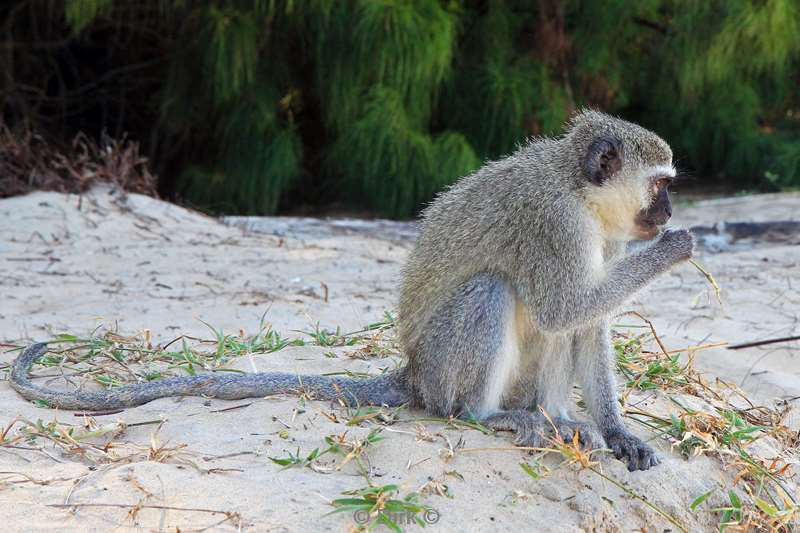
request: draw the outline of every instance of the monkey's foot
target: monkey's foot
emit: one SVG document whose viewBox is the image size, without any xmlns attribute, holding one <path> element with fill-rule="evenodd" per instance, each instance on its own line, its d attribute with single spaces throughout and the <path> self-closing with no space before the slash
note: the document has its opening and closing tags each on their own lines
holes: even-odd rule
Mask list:
<svg viewBox="0 0 800 533">
<path fill-rule="evenodd" d="M 542 444 L 547 445 L 558 435 L 565 441 L 569 443 L 574 441 L 576 433 L 581 447 L 588 450 L 599 449 L 604 448 L 604 441 L 600 434 L 589 423 L 574 421 L 560 417 L 553 417 L 549 420 L 543 417 L 532 433 L 533 440 L 541 439 Z"/>
<path fill-rule="evenodd" d="M 549 420 L 543 416 L 532 415 L 531 424 L 526 431 L 519 431 L 515 443 L 522 446 L 537 447 L 551 447 L 554 439 L 560 438 L 569 443 L 573 442 L 576 433 L 581 448 L 588 450 L 604 448 L 604 442 L 600 434 L 587 423 L 574 421 L 558 417 L 553 417 Z"/>
<path fill-rule="evenodd" d="M 581 446 L 586 449 L 599 449 L 604 448 L 604 441 L 601 435 L 587 423 L 574 421 L 559 417 L 546 418 L 539 413 L 519 409 L 498 412 L 482 420 L 483 424 L 492 429 L 499 431 L 512 431 L 516 432 L 515 444 L 522 446 L 539 448 L 550 447 L 554 438 L 558 435 L 567 442 L 572 442 L 576 433 Z"/>
<path fill-rule="evenodd" d="M 660 463 L 660 458 L 652 448 L 637 437 L 623 429 L 617 429 L 606 433 L 605 438 L 606 445 L 613 451 L 615 457 L 620 460 L 624 459 L 627 463 L 628 471 L 645 470 Z"/>
</svg>

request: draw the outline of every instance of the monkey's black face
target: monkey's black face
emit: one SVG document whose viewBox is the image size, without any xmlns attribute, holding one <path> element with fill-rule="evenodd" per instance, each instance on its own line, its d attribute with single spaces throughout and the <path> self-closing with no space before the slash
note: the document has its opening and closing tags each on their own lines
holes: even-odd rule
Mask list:
<svg viewBox="0 0 800 533">
<path fill-rule="evenodd" d="M 645 239 L 651 239 L 657 235 L 659 226 L 666 224 L 672 215 L 672 208 L 668 188 L 673 178 L 661 176 L 654 179 L 651 188 L 652 193 L 650 205 L 639 212 L 636 218 L 636 225 L 640 238 Z"/>
</svg>

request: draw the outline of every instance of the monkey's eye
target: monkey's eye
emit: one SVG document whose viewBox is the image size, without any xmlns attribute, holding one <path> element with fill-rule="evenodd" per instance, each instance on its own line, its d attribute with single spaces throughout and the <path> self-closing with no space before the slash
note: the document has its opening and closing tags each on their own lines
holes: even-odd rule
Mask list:
<svg viewBox="0 0 800 533">
<path fill-rule="evenodd" d="M 661 177 L 656 180 L 655 184 L 658 189 L 663 189 L 667 187 L 673 182 L 673 178 L 664 176 L 666 177 Z"/>
</svg>

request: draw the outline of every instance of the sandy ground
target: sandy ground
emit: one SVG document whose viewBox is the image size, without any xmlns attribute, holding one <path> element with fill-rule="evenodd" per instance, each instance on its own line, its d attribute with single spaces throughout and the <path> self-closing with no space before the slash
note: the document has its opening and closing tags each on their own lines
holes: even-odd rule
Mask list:
<svg viewBox="0 0 800 533">
<path fill-rule="evenodd" d="M 326 221 L 281 218 L 219 221 L 151 198 L 99 189 L 83 198 L 42 192 L 0 201 L 0 343 L 45 339 L 62 331 L 86 334 L 101 324 L 127 333 L 150 329 L 155 341 L 167 341 L 182 333 L 209 337 L 201 319 L 228 332 L 255 332 L 264 313 L 275 329 L 290 337 L 318 322 L 327 329 L 357 330 L 393 309 L 400 266 L 412 243 L 414 225 L 388 222 Z M 132 426 L 114 440 L 145 451 L 124 463 L 97 464 L 46 446 L 0 447 L 0 497 L 6 528 L 25 531 L 68 530 L 104 531 L 200 529 L 263 531 L 344 531 L 355 524 L 352 514 L 330 514 L 329 500 L 367 484 L 352 462 L 338 471 L 334 461 L 323 458 L 317 471 L 305 467 L 282 470 L 267 457 L 324 447 L 324 436 L 347 432 L 347 439 L 367 435 L 370 425 L 347 426 L 341 409 L 323 402 L 305 402 L 293 397 L 234 402 L 200 398 L 166 399 L 98 419 L 99 423 L 165 421 L 156 434 L 154 424 Z M 563 469 L 538 482 L 518 466 L 529 457 L 520 451 L 446 452 L 450 448 L 508 447 L 511 439 L 426 421 L 421 433 L 413 420 L 425 413 L 405 411 L 369 454 L 368 470 L 375 484 L 398 483 L 404 495 L 434 480 L 448 484 L 453 498 L 429 494 L 423 500 L 437 510 L 429 530 L 628 531 L 639 528 L 660 532 L 674 527 L 638 501 L 592 473 Z M 734 343 L 800 334 L 800 245 L 754 243 L 716 254 L 700 252 L 698 258 L 723 287 L 724 309 L 714 299 L 704 278 L 691 265 L 680 265 L 641 294 L 628 306 L 652 319 L 669 348 L 724 341 Z M 685 460 L 658 441 L 664 459 L 660 468 L 632 474 L 611 457 L 602 461 L 603 470 L 676 517 L 691 531 L 713 529 L 718 519 L 710 513 L 689 511 L 691 500 L 731 478 L 714 458 L 701 457 Z M 735 351 L 718 348 L 697 353 L 696 365 L 713 375 L 738 382 L 753 396 L 764 402 L 800 396 L 800 344 L 787 344 Z M 712 224 L 719 221 L 800 219 L 800 194 L 783 194 L 694 203 L 677 211 L 675 224 Z M 317 373 L 345 370 L 375 372 L 396 362 L 391 358 L 360 360 L 345 356 L 350 348 L 293 347 L 237 361 L 237 368 Z M 0 426 L 18 416 L 81 425 L 73 413 L 49 411 L 25 402 L 5 383 L 0 383 Z M 185 446 L 180 454 L 158 463 L 146 454 L 152 438 L 165 447 Z M 196 509 L 239 513 L 239 526 L 225 517 Z M 167 506 L 130 513 L 125 505 Z M 669 410 L 659 399 L 643 397 L 641 401 Z M 91 507 L 84 504 L 118 504 L 123 507 Z M 14 355 L 0 352 L 0 366 Z M 621 317 L 619 324 L 637 323 L 633 318 Z M 717 494 L 708 503 L 721 504 Z"/>
</svg>

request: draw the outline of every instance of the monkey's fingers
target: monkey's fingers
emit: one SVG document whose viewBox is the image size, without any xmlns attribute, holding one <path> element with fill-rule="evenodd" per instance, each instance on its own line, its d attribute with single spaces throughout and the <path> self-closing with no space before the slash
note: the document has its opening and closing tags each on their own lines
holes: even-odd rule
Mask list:
<svg viewBox="0 0 800 533">
<path fill-rule="evenodd" d="M 605 448 L 605 444 L 603 439 L 601 435 L 596 431 L 592 429 L 588 429 L 588 431 L 584 431 L 579 435 L 581 442 L 587 450 L 594 450 L 601 449 Z"/>
<path fill-rule="evenodd" d="M 578 434 L 578 439 L 581 447 L 587 451 L 604 448 L 604 441 L 601 435 L 588 424 L 583 422 L 578 422 L 568 421 L 560 419 L 556 419 L 556 427 L 561 438 L 567 442 L 572 442 L 576 433 Z"/>
<path fill-rule="evenodd" d="M 626 432 L 621 431 L 607 435 L 605 439 L 608 446 L 613 452 L 615 457 L 621 460 L 625 460 L 629 471 L 646 470 L 660 462 L 660 459 L 653 449 L 638 438 L 638 437 Z"/>
<path fill-rule="evenodd" d="M 654 466 L 658 465 L 661 461 L 660 456 L 653 450 L 648 445 L 648 447 L 640 449 L 640 459 L 639 464 L 641 470 L 646 470 Z"/>
</svg>

